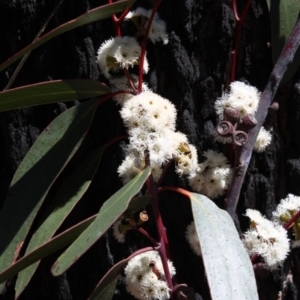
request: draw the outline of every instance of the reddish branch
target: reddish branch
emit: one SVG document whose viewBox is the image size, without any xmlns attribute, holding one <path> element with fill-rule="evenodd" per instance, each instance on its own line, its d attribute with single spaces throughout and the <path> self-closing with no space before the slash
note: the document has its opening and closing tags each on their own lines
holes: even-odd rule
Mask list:
<svg viewBox="0 0 300 300">
<path fill-rule="evenodd" d="M 143 70 L 144 62 L 146 51 L 146 47 L 150 29 L 151 27 L 154 16 L 160 5 L 162 1 L 163 0 L 157 0 L 154 5 L 151 15 L 147 24 L 146 31 L 141 44 L 141 51 L 139 65 L 139 81 L 138 90 L 140 94 L 142 92 L 143 74 Z"/>
<path fill-rule="evenodd" d="M 123 12 L 119 18 L 114 14 L 112 15 L 113 25 L 114 23 L 115 32 L 116 36 L 121 36 L 121 24 L 124 19 L 128 13 L 130 9 L 131 8 L 126 8 Z M 112 0 L 108 0 L 108 3 L 111 4 L 114 2 Z"/>
<path fill-rule="evenodd" d="M 148 186 L 150 190 L 150 194 L 152 195 L 152 206 L 156 224 L 158 235 L 159 236 L 160 248 L 158 249 L 162 262 L 163 267 L 165 274 L 166 280 L 171 290 L 173 289 L 173 283 L 171 277 L 170 271 L 168 266 L 169 248 L 168 238 L 167 237 L 165 228 L 162 219 L 160 212 L 159 205 L 159 195 L 157 187 L 155 183 L 151 174 L 150 175 L 148 179 Z"/>
<path fill-rule="evenodd" d="M 232 0 L 232 8 L 233 10 L 236 23 L 236 30 L 234 40 L 233 48 L 231 52 L 232 57 L 231 66 L 230 82 L 232 82 L 235 80 L 237 60 L 238 52 L 240 44 L 242 27 L 245 21 L 245 18 L 247 14 L 249 7 L 251 3 L 251 0 L 248 0 L 244 9 L 241 16 L 240 17 L 238 12 L 237 5 L 237 0 Z"/>
<path fill-rule="evenodd" d="M 245 176 L 252 154 L 252 150 L 260 129 L 265 119 L 272 101 L 288 66 L 292 61 L 300 42 L 300 19 L 298 19 L 292 33 L 284 47 L 280 56 L 272 72 L 265 88 L 261 96 L 256 115 L 257 125 L 248 132 L 248 139 L 245 145 L 240 148 L 239 153 L 236 153 L 233 179 L 231 185 L 227 198 L 225 201 L 225 208 L 230 215 L 236 220 L 236 216 L 235 212 L 238 202 L 242 185 L 244 181 Z"/>
</svg>

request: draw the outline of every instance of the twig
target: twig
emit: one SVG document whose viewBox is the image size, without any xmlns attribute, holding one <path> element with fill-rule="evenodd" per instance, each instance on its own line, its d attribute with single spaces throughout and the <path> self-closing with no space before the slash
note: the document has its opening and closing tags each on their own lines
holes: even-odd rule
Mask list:
<svg viewBox="0 0 300 300">
<path fill-rule="evenodd" d="M 146 231 L 143 228 L 139 227 L 141 228 L 137 228 L 137 232 L 138 231 L 151 241 L 155 247 L 159 247 L 160 246 L 158 242 Z"/>
<path fill-rule="evenodd" d="M 261 96 L 256 115 L 257 125 L 248 132 L 248 139 L 245 145 L 240 147 L 239 153 L 236 153 L 233 179 L 231 185 L 227 198 L 225 201 L 225 208 L 230 215 L 236 220 L 236 213 L 235 213 L 239 198 L 241 189 L 252 154 L 252 150 L 261 127 L 266 117 L 269 108 L 281 81 L 284 75 L 289 63 L 291 63 L 293 59 L 300 42 L 300 19 L 298 19 L 292 33 L 284 47 L 272 72 L 265 88 Z"/>
<path fill-rule="evenodd" d="M 146 46 L 150 30 L 154 16 L 160 5 L 162 1 L 163 0 L 157 0 L 152 10 L 151 15 L 147 24 L 147 25 L 144 37 L 141 44 L 141 51 L 139 65 L 139 81 L 138 90 L 140 94 L 142 92 L 143 74 L 143 70 L 144 62 L 146 51 Z"/>
<path fill-rule="evenodd" d="M 246 6 L 245 7 L 242 13 L 241 18 L 238 13 L 236 0 L 232 0 L 232 7 L 234 14 L 236 22 L 236 30 L 234 39 L 233 48 L 231 52 L 232 57 L 231 64 L 231 69 L 230 80 L 231 82 L 235 80 L 236 70 L 236 65 L 238 53 L 241 37 L 241 30 L 243 25 L 245 21 L 246 16 L 251 3 L 251 0 L 247 0 Z"/>
</svg>

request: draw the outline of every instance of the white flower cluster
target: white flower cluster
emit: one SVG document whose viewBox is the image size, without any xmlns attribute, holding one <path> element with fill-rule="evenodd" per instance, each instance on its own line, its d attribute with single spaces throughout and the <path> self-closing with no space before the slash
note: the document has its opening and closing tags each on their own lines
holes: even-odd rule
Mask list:
<svg viewBox="0 0 300 300">
<path fill-rule="evenodd" d="M 240 118 L 247 114 L 255 115 L 259 102 L 260 94 L 256 88 L 252 86 L 247 85 L 243 82 L 235 81 L 230 84 L 230 93 L 224 93 L 221 98 L 216 101 L 215 106 L 216 112 L 221 120 L 225 119 L 224 118 L 224 108 L 232 108 L 237 109 Z"/>
<path fill-rule="evenodd" d="M 121 91 L 133 92 L 133 88 L 136 89 L 138 85 L 138 77 L 133 74 L 129 74 L 131 82 L 129 82 L 128 78 L 124 76 L 114 77 L 113 75 L 117 72 L 123 69 L 128 69 L 140 64 L 141 47 L 136 38 L 127 36 L 122 37 L 118 36 L 105 41 L 100 47 L 98 51 L 97 60 L 101 73 L 108 79 L 112 87 L 112 92 Z M 155 13 L 149 33 L 149 39 L 154 43 L 162 40 L 164 44 L 168 44 L 168 36 L 166 32 L 166 25 L 164 21 L 160 19 L 157 13 Z M 145 34 L 146 27 L 151 14 L 151 10 L 147 10 L 143 8 L 137 8 L 136 10 L 127 14 L 125 20 L 132 20 L 136 25 L 139 31 L 139 34 Z M 118 104 L 123 105 L 126 100 L 130 99 L 132 95 L 127 93 L 123 93 L 112 97 Z M 149 69 L 147 58 L 145 53 L 143 68 L 144 73 L 147 73 Z M 148 90 L 147 85 L 143 83 L 142 90 L 144 91 Z"/>
<path fill-rule="evenodd" d="M 110 71 L 116 71 L 120 69 L 127 69 L 136 65 L 139 65 L 139 60 L 141 52 L 141 47 L 138 43 L 136 39 L 132 37 L 125 36 L 123 37 L 116 37 L 106 41 L 101 45 L 98 51 L 97 61 L 100 69 L 104 76 L 109 79 L 112 77 Z M 148 62 L 145 56 L 144 67 L 144 72 L 147 73 L 148 71 Z"/>
<path fill-rule="evenodd" d="M 176 114 L 177 114 L 175 106 L 168 100 L 148 90 L 130 98 L 124 104 L 120 112 L 122 118 L 125 125 L 128 129 L 129 139 L 129 144 L 126 149 L 126 157 L 118 169 L 118 173 L 125 184 L 140 173 L 145 166 L 145 154 L 148 150 L 154 181 L 158 181 L 162 173 L 162 169 L 166 162 L 173 158 L 176 163 L 176 172 L 181 176 L 185 175 L 188 176 L 190 185 L 195 191 L 200 192 L 212 198 L 222 195 L 227 188 L 231 180 L 232 171 L 224 155 L 211 150 L 203 153 L 207 159 L 202 163 L 198 165 L 198 157 L 196 148 L 188 142 L 186 135 L 175 131 Z"/>
<path fill-rule="evenodd" d="M 195 224 L 196 223 L 192 222 L 187 226 L 186 231 L 186 238 L 191 248 L 196 255 L 201 256 L 202 256 L 202 253 L 200 243 L 196 230 Z"/>
<path fill-rule="evenodd" d="M 168 36 L 166 32 L 166 23 L 162 20 L 159 17 L 157 13 L 154 16 L 150 29 L 149 34 L 149 39 L 154 43 L 161 41 L 162 41 L 164 45 L 168 43 Z M 134 11 L 128 13 L 125 18 L 127 20 L 131 20 L 136 26 L 141 33 L 142 34 L 144 34 L 150 17 L 152 12 L 152 10 L 147 10 L 143 8 L 139 7 Z"/>
<path fill-rule="evenodd" d="M 124 271 L 126 278 L 126 285 L 127 291 L 131 294 L 136 298 L 142 300 L 162 300 L 169 299 L 169 288 L 166 281 L 161 260 L 157 251 L 150 251 L 138 255 L 130 259 Z M 175 269 L 172 262 L 168 261 L 168 265 L 171 276 L 173 276 L 176 274 Z"/>
<path fill-rule="evenodd" d="M 125 125 L 128 129 L 129 139 L 129 144 L 126 150 L 126 158 L 120 166 L 118 172 L 122 178 L 124 183 L 126 183 L 139 173 L 145 167 L 145 152 L 149 151 L 152 173 L 154 180 L 158 180 L 162 172 L 162 166 L 170 159 L 175 158 L 177 162 L 177 172 L 180 174 L 187 174 L 197 167 L 197 153 L 195 147 L 187 143 L 187 139 L 185 135 L 179 132 L 175 132 L 176 112 L 175 106 L 168 100 L 149 90 L 132 97 L 124 105 L 120 112 Z"/>
<path fill-rule="evenodd" d="M 144 82 L 141 93 L 134 96 L 139 80 L 137 76 L 126 71 L 125 76 L 113 77 L 112 74 L 116 71 L 139 65 L 141 47 L 135 38 L 126 36 L 113 38 L 103 43 L 98 51 L 98 63 L 101 71 L 109 81 L 112 87 L 112 91 L 127 91 L 131 93 L 121 93 L 113 97 L 122 107 L 120 113 L 129 134 L 129 144 L 126 149 L 126 157 L 118 169 L 119 174 L 125 184 L 142 171 L 146 163 L 145 153 L 149 154 L 153 178 L 158 181 L 162 173 L 162 168 L 170 159 L 174 159 L 176 163 L 176 172 L 181 176 L 188 176 L 191 187 L 213 198 L 223 194 L 228 185 L 231 173 L 229 166 L 225 163 L 226 159 L 221 155 L 215 154 L 204 163 L 198 165 L 197 149 L 188 142 L 186 135 L 175 131 L 176 113 L 176 108 L 170 101 L 152 92 Z M 126 19 L 133 21 L 138 30 L 137 37 L 144 34 L 152 11 L 143 8 L 139 8 L 127 14 Z M 153 43 L 161 41 L 165 44 L 169 41 L 166 31 L 166 24 L 155 14 L 149 33 L 149 38 Z M 118 234 L 118 225 L 114 225 L 114 235 L 121 243 L 125 236 Z M 148 63 L 145 59 L 143 72 L 148 73 Z M 211 154 L 208 150 L 207 155 Z M 222 162 L 217 161 L 221 158 Z"/>
<path fill-rule="evenodd" d="M 300 211 L 300 197 L 292 194 L 288 194 L 288 196 L 284 199 L 282 199 L 277 207 L 276 211 L 273 212 L 273 220 L 279 224 L 283 224 L 290 220 L 296 213 Z M 292 226 L 293 226 L 294 231 L 295 235 L 295 241 L 293 241 L 293 247 L 299 247 L 300 245 L 300 231 L 299 224 L 300 220 L 297 219 Z"/>
<path fill-rule="evenodd" d="M 277 268 L 284 261 L 288 254 L 289 250 L 289 240 L 287 236 L 287 232 L 282 226 L 267 219 L 261 215 L 259 211 L 250 209 L 247 209 L 246 214 L 251 220 L 251 225 L 249 230 L 244 234 L 243 241 L 245 247 L 250 255 L 258 254 L 263 258 L 264 262 L 266 268 L 273 270 Z"/>
<path fill-rule="evenodd" d="M 238 120 L 242 119 L 245 115 L 253 115 L 256 113 L 260 97 L 260 92 L 254 87 L 238 81 L 230 83 L 230 93 L 223 93 L 222 97 L 218 99 L 215 103 L 215 110 L 220 120 L 224 120 L 224 109 L 229 108 L 235 109 L 237 113 L 236 119 Z M 262 127 L 259 132 L 257 139 L 254 146 L 254 151 L 260 152 L 264 151 L 266 147 L 270 144 L 272 138 L 271 134 Z M 232 143 L 232 137 L 222 137 L 216 134 L 216 140 L 223 143 Z"/>
<path fill-rule="evenodd" d="M 276 211 L 273 212 L 273 220 L 281 224 L 283 224 L 287 222 L 292 216 L 300 210 L 300 197 L 292 194 L 288 194 L 286 198 L 282 199 L 277 207 Z"/>
<path fill-rule="evenodd" d="M 215 198 L 223 194 L 228 187 L 232 177 L 232 170 L 227 161 L 226 157 L 221 153 L 216 152 L 212 150 L 210 150 L 203 153 L 203 156 L 207 158 L 205 161 L 198 165 L 197 169 L 189 175 L 189 183 L 193 190 L 206 195 L 210 198 Z"/>
</svg>

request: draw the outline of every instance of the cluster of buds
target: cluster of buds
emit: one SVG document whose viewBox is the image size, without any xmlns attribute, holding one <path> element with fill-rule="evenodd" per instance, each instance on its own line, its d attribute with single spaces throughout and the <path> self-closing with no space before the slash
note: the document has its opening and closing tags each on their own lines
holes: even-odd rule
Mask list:
<svg viewBox="0 0 300 300">
<path fill-rule="evenodd" d="M 138 213 L 128 213 L 122 216 L 122 218 L 115 222 L 112 228 L 113 228 L 113 234 L 116 240 L 120 243 L 124 243 L 125 241 L 125 234 L 128 230 L 135 229 L 139 228 L 144 222 L 148 221 L 149 217 L 146 211 L 142 211 Z"/>
<path fill-rule="evenodd" d="M 255 87 L 247 85 L 243 82 L 235 81 L 230 84 L 230 93 L 224 93 L 221 98 L 217 99 L 215 106 L 216 112 L 219 117 L 220 121 L 217 127 L 217 141 L 224 143 L 232 143 L 236 146 L 241 146 L 245 144 L 248 138 L 248 131 L 255 127 L 257 123 L 255 116 L 259 101 L 260 94 Z M 269 145 L 271 141 L 271 135 L 262 127 L 258 135 L 254 148 L 255 151 L 260 152 L 264 151 L 267 145 Z"/>
<path fill-rule="evenodd" d="M 254 116 L 250 114 L 246 114 L 241 117 L 238 109 L 230 107 L 226 107 L 224 110 L 224 119 L 217 126 L 217 131 L 218 135 L 224 138 L 231 138 L 232 142 L 237 146 L 241 146 L 246 143 L 248 137 L 247 132 L 256 126 L 257 122 Z"/>
</svg>

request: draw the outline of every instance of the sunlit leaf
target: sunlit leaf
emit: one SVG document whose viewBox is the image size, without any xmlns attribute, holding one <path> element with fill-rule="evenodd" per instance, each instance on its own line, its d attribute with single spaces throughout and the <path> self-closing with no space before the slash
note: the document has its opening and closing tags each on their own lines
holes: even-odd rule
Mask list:
<svg viewBox="0 0 300 300">
<path fill-rule="evenodd" d="M 206 275 L 210 290 L 212 300 L 222 300 L 226 299 L 231 300 L 258 300 L 257 289 L 253 269 L 250 259 L 240 239 L 232 219 L 227 212 L 219 208 L 206 196 L 194 193 L 189 193 L 190 197 L 196 230 L 200 241 L 203 260 L 205 267 Z"/>
<path fill-rule="evenodd" d="M 97 169 L 103 152 L 103 146 L 92 153 L 73 173 L 59 191 L 45 215 L 44 220 L 32 237 L 26 250 L 26 254 L 25 255 L 46 242 L 52 237 L 75 206 L 82 197 L 90 185 Z M 39 261 L 27 268 L 18 275 L 15 290 L 16 290 L 15 299 L 17 299 L 29 282 L 38 266 Z"/>
<path fill-rule="evenodd" d="M 39 39 L 23 49 L 14 55 L 2 64 L 0 66 L 0 72 L 6 68 L 13 63 L 22 57 L 26 53 L 35 49 L 46 42 L 57 36 L 76 28 L 99 20 L 104 19 L 109 17 L 115 13 L 120 12 L 129 7 L 136 1 L 134 0 L 123 0 L 125 1 L 120 1 L 112 4 L 108 4 L 94 9 L 87 12 L 83 14 L 77 18 L 70 21 L 59 26 L 43 36 Z"/>
<path fill-rule="evenodd" d="M 98 81 L 83 79 L 84 80 L 78 79 L 74 80 L 59 80 L 35 84 L 21 87 L 5 91 L 0 93 L 0 111 L 5 111 L 25 107 L 53 103 L 79 100 L 91 97 L 100 96 L 109 93 L 110 89 L 105 85 Z"/>
<path fill-rule="evenodd" d="M 146 169 L 125 185 L 105 202 L 102 206 L 96 219 L 80 236 L 58 259 L 53 265 L 52 270 L 53 275 L 57 276 L 63 273 L 83 255 L 112 225 L 126 210 L 130 202 L 131 198 L 139 192 L 149 175 L 151 169 L 147 166 Z"/>
<path fill-rule="evenodd" d="M 273 63 L 275 64 L 278 58 L 294 27 L 297 20 L 300 9 L 300 1 L 296 0 L 267 0 L 268 5 L 270 13 L 271 25 L 271 47 L 272 51 Z M 282 82 L 289 80 L 294 74 L 298 70 L 300 63 L 300 51 L 298 51 L 294 58 L 293 63 L 289 65 Z"/>
<path fill-rule="evenodd" d="M 58 250 L 72 243 L 96 218 L 96 215 L 95 215 L 79 223 L 58 235 L 44 244 L 29 253 L 23 257 L 11 266 L 4 271 L 0 273 L 0 281 L 1 283 L 5 281 L 15 275 L 22 270 L 36 262 L 48 256 Z"/>
<path fill-rule="evenodd" d="M 97 100 L 92 100 L 71 108 L 60 115 L 48 126 L 38 138 L 21 163 L 14 176 L 6 199 L 3 207 L 0 213 L 0 234 L 1 238 L 0 249 L 0 270 L 3 270 L 10 266 L 14 260 L 15 252 L 25 239 L 30 229 L 34 219 L 50 188 L 57 177 L 75 153 L 83 141 L 90 126 L 97 106 Z M 3 287 L 4 286 L 0 286 L 0 291 Z"/>
</svg>

